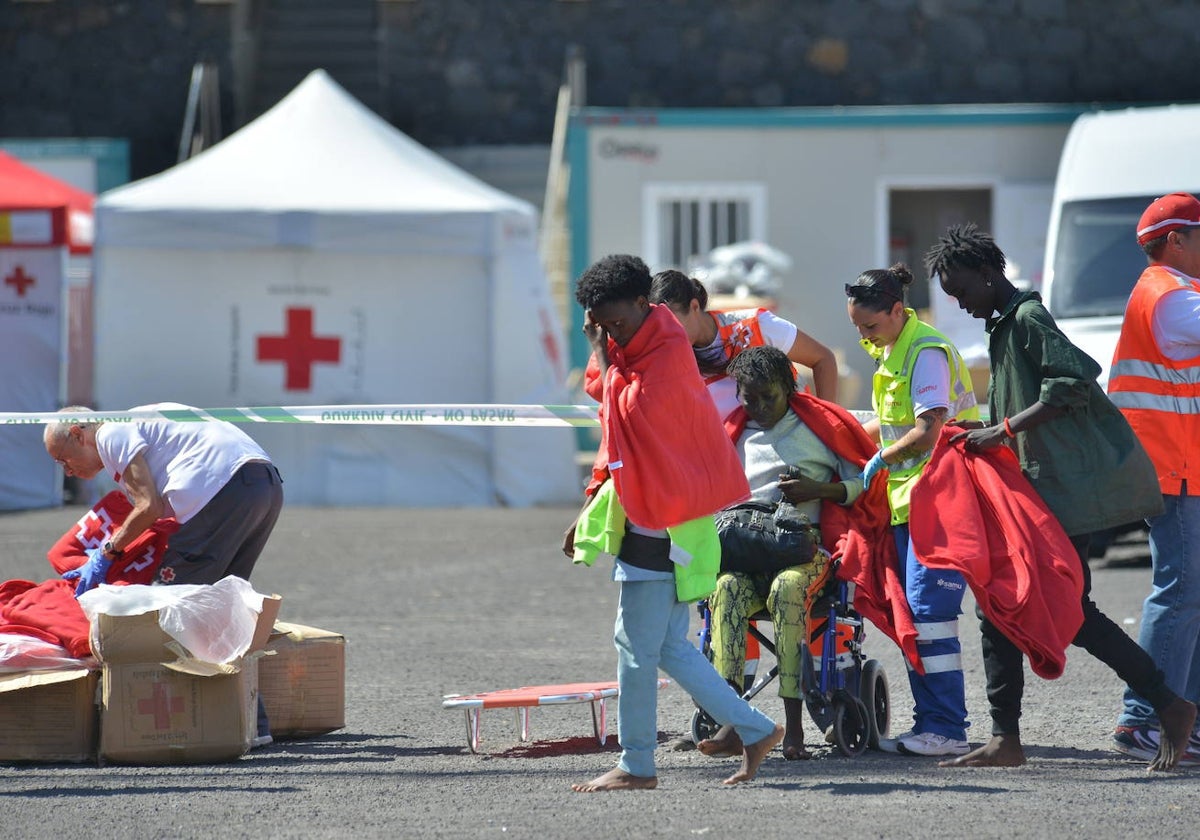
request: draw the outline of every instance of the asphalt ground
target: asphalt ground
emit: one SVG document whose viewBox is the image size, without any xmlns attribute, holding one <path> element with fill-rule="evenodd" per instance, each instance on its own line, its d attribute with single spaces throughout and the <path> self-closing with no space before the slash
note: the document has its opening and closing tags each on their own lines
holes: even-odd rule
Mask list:
<svg viewBox="0 0 1200 840">
<path fill-rule="evenodd" d="M 611 636 L 617 591 L 605 568 L 575 568 L 558 552 L 562 531 L 575 509 L 286 509 L 252 580 L 259 591 L 283 594 L 282 619 L 342 632 L 347 639 L 346 729 L 321 737 L 275 744 L 221 765 L 157 767 L 30 765 L 0 767 L 0 837 L 168 837 L 625 837 L 831 836 L 856 838 L 1195 837 L 1200 770 L 1148 776 L 1144 765 L 1108 750 L 1121 690 L 1117 677 L 1081 651 L 1073 650 L 1064 677 L 1048 683 L 1029 675 L 1023 724 L 1029 762 L 1022 769 L 939 769 L 934 761 L 871 752 L 852 760 L 821 744 L 811 762 L 785 762 L 778 750 L 768 757 L 755 781 L 729 789 L 719 783 L 737 764 L 667 747 L 686 730 L 693 705 L 674 684 L 660 693 L 659 789 L 649 792 L 575 794 L 569 786 L 605 771 L 617 760 L 615 737 L 603 748 L 594 741 L 586 704 L 533 710 L 531 743 L 518 744 L 513 716 L 505 710 L 484 712 L 482 755 L 468 751 L 464 713 L 441 708 L 442 695 L 551 683 L 614 679 L 616 661 Z M 0 579 L 49 577 L 44 552 L 83 510 L 70 508 L 0 515 Z M 1150 580 L 1141 546 L 1117 547 L 1093 567 L 1096 600 L 1132 633 Z M 976 621 L 970 604 L 962 621 L 973 744 L 986 739 L 989 729 Z M 891 680 L 894 732 L 907 728 L 911 700 L 902 662 L 891 643 L 871 627 L 866 652 L 883 664 Z M 782 721 L 782 704 L 769 688 L 760 707 Z M 822 742 L 809 720 L 808 741 Z"/>
</svg>

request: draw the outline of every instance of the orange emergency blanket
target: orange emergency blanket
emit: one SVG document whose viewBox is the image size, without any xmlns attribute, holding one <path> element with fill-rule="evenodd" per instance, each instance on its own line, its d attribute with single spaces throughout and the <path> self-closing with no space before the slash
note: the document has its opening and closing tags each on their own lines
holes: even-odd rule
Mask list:
<svg viewBox="0 0 1200 840">
<path fill-rule="evenodd" d="M 602 435 L 588 491 L 589 495 L 610 475 L 629 520 L 645 528 L 664 529 L 704 516 L 749 497 L 749 487 L 737 454 L 724 432 L 717 411 L 701 379 L 690 344 L 682 327 L 666 307 L 652 304 L 650 314 L 624 348 L 609 340 L 608 349 L 610 366 L 602 378 L 594 354 L 585 375 L 585 390 L 598 401 Z"/>
<path fill-rule="evenodd" d="M 1058 678 L 1065 668 L 1066 651 L 1082 625 L 1083 575 L 1076 552 L 1067 534 L 1021 471 L 1017 457 L 1008 447 L 995 447 L 979 453 L 967 453 L 961 444 L 949 445 L 949 437 L 963 429 L 948 426 L 943 429 L 931 459 L 913 489 L 909 531 L 918 556 L 929 567 L 955 569 L 963 574 L 985 616 L 1028 657 L 1033 672 L 1046 679 Z"/>
</svg>

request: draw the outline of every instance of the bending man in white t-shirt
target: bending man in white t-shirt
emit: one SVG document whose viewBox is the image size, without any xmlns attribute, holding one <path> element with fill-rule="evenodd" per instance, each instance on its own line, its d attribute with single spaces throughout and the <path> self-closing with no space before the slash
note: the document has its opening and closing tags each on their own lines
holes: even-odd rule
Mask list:
<svg viewBox="0 0 1200 840">
<path fill-rule="evenodd" d="M 76 596 L 103 582 L 113 561 L 121 557 L 123 549 L 159 518 L 174 517 L 181 527 L 169 539 L 156 582 L 160 584 L 210 584 L 230 575 L 248 579 L 273 529 L 283 503 L 282 479 L 265 451 L 243 431 L 226 421 L 188 422 L 142 420 L 131 422 L 57 422 L 47 424 L 43 439 L 48 454 L 69 474 L 89 480 L 103 471 L 124 489 L 134 508 L 102 548 L 88 550 L 88 560 L 79 569 L 65 573 L 62 577 L 79 580 Z M 162 403 L 133 409 L 194 410 L 177 403 Z M 62 410 L 76 418 L 91 409 L 74 407 Z"/>
</svg>

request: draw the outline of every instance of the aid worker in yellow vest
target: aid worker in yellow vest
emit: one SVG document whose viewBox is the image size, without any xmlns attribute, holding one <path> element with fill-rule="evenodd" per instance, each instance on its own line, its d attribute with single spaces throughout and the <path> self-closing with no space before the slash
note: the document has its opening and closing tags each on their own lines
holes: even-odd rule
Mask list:
<svg viewBox="0 0 1200 840">
<path fill-rule="evenodd" d="M 1155 466 L 1166 512 L 1149 520 L 1153 579 L 1151 592 L 1144 603 L 1138 641 L 1164 673 L 1168 687 L 1191 703 L 1200 700 L 1200 359 L 1200 201 L 1188 193 L 1175 193 L 1155 199 L 1144 212 L 1137 226 L 1137 241 L 1149 260 L 1129 299 L 1110 374 L 1109 395 L 1130 423 Z M 1153 756 L 1159 745 L 1160 720 L 1148 700 L 1127 689 L 1114 738 L 1116 749 L 1137 757 Z M 1184 767 L 1200 764 L 1200 736 L 1194 731 L 1179 764 Z"/>
<path fill-rule="evenodd" d="M 909 495 L 929 459 L 944 423 L 951 418 L 976 419 L 979 414 L 967 365 L 951 342 L 937 330 L 918 319 L 914 310 L 904 305 L 905 290 L 914 280 L 907 266 L 898 263 L 890 268 L 868 270 L 845 288 L 849 318 L 860 334 L 862 347 L 878 363 L 873 379 L 872 405 L 878 417 L 864 427 L 882 446 L 862 472 L 865 487 L 880 470 L 886 470 L 893 529 L 899 560 L 899 573 L 918 634 L 918 649 L 925 674 L 908 671 L 915 709 L 913 729 L 897 737 L 881 741 L 881 749 L 921 756 L 953 756 L 967 753 L 965 692 L 958 623 L 966 583 L 959 572 L 925 567 L 916 555 L 909 536 Z"/>
</svg>

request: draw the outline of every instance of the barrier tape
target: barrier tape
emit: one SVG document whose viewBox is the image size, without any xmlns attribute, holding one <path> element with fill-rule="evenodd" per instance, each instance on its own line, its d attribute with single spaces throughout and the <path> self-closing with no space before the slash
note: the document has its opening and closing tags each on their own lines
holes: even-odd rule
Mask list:
<svg viewBox="0 0 1200 840">
<path fill-rule="evenodd" d="M 226 421 L 236 423 L 291 423 L 373 425 L 416 425 L 554 427 L 558 426 L 585 427 L 598 426 L 597 407 L 580 405 L 414 404 L 379 405 L 269 406 L 195 409 L 144 409 L 119 412 L 99 411 L 77 414 L 59 412 L 43 413 L 0 412 L 0 424 L 25 424 L 153 421 L 197 422 Z"/>
</svg>

